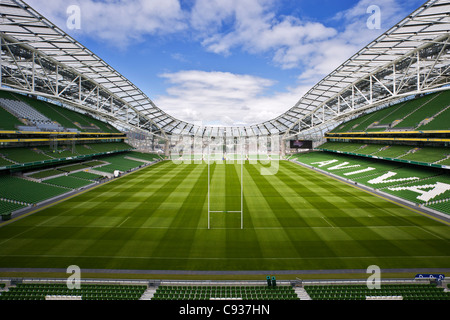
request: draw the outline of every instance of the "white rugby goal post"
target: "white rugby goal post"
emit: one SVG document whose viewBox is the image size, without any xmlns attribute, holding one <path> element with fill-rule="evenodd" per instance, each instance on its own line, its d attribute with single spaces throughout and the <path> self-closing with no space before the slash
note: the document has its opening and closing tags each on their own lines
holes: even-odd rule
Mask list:
<svg viewBox="0 0 450 320">
<path fill-rule="evenodd" d="M 208 144 L 206 150 L 206 157 L 204 157 L 207 163 L 208 171 L 208 196 L 207 194 L 208 201 L 207 205 L 208 213 L 208 229 L 215 228 L 211 224 L 211 217 L 215 215 L 221 214 L 225 215 L 230 214 L 240 214 L 240 229 L 244 229 L 243 222 L 244 207 L 243 200 L 243 187 L 244 189 L 243 181 L 243 177 L 245 158 L 245 139 L 240 137 L 233 137 L 227 141 L 217 141 L 209 137 L 208 140 Z M 212 174 L 211 169 L 212 164 L 221 165 L 240 163 L 240 208 L 230 208 L 231 210 L 227 210 L 226 205 L 222 205 L 222 210 L 215 210 L 214 205 L 216 204 L 214 201 L 215 197 L 211 194 L 216 190 L 212 190 L 211 185 Z M 222 192 L 226 192 L 226 190 L 222 190 Z M 224 194 L 225 198 L 228 195 Z M 225 179 L 227 178 L 225 173 Z"/>
</svg>

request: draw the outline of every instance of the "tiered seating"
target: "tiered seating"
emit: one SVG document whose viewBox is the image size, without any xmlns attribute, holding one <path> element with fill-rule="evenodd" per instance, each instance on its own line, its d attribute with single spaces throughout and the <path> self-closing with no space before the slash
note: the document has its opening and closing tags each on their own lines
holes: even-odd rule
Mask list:
<svg viewBox="0 0 450 320">
<path fill-rule="evenodd" d="M 157 154 L 145 153 L 133 151 L 127 153 L 127 156 L 133 158 L 145 160 L 150 161 L 161 160 L 161 157 Z"/>
<path fill-rule="evenodd" d="M 100 165 L 104 165 L 104 162 L 97 160 L 94 160 L 90 161 L 81 163 L 83 166 L 88 167 L 94 167 Z"/>
<path fill-rule="evenodd" d="M 446 190 L 446 185 L 436 185 L 437 182 L 445 184 L 450 185 L 450 177 L 447 175 L 439 175 L 439 176 L 408 183 L 402 184 L 399 186 L 391 187 L 383 189 L 383 191 L 393 194 L 398 196 L 400 193 L 403 198 L 418 203 L 433 203 L 444 200 L 450 199 L 450 190 Z M 410 187 L 416 187 L 421 186 L 420 190 L 426 190 L 433 189 L 435 194 L 429 194 L 434 197 L 428 199 L 426 196 L 422 196 L 418 193 L 413 191 Z M 446 212 L 450 214 L 450 211 Z"/>
<path fill-rule="evenodd" d="M 76 177 L 72 176 L 63 176 L 59 177 L 45 180 L 45 184 L 53 185 L 72 189 L 78 189 L 93 183 L 90 181 L 84 179 L 80 179 Z"/>
<path fill-rule="evenodd" d="M 336 127 L 330 133 L 357 132 L 387 131 L 391 129 L 405 128 L 423 130 L 437 130 L 450 129 L 449 124 L 445 119 L 449 119 L 450 109 L 445 110 L 449 104 L 450 91 L 445 91 L 427 95 L 416 99 L 406 101 L 369 113 L 348 121 Z M 423 121 L 431 118 L 435 118 L 427 124 L 422 125 Z"/>
<path fill-rule="evenodd" d="M 134 149 L 129 145 L 128 144 L 121 142 L 117 142 L 119 143 L 99 143 L 91 144 L 89 145 L 92 150 L 95 150 L 95 153 L 101 153 L 115 151 L 121 151 Z"/>
<path fill-rule="evenodd" d="M 128 151 L 133 149 L 131 146 L 123 142 L 113 142 L 111 143 L 95 143 L 79 145 L 75 145 L 73 153 L 71 147 L 64 148 L 60 148 L 57 150 L 53 150 L 48 146 L 24 147 L 0 148 L 0 167 L 9 166 L 16 164 L 28 164 L 45 161 L 62 159 L 63 160 L 70 157 L 86 156 L 110 152 Z"/>
<path fill-rule="evenodd" d="M 364 146 L 364 144 L 360 143 L 356 143 L 336 142 L 326 142 L 318 147 L 318 149 L 331 150 L 341 151 L 345 152 L 356 153 L 360 148 Z"/>
<path fill-rule="evenodd" d="M 427 107 L 427 103 L 437 94 L 431 94 L 426 96 L 412 100 L 401 104 L 401 106 L 397 108 L 395 106 L 390 108 L 396 108 L 395 111 L 391 113 L 378 122 L 378 125 L 386 125 L 390 127 L 395 126 L 394 122 L 399 122 L 397 126 L 400 127 L 405 127 L 402 120 L 408 118 L 411 114 L 416 112 L 416 111 Z"/>
<path fill-rule="evenodd" d="M 14 97 L 21 100 L 53 121 L 55 121 L 63 127 L 69 129 L 75 129 L 82 132 L 102 132 L 115 133 L 119 131 L 111 126 L 99 120 L 95 119 L 88 115 L 83 114 L 40 100 L 35 99 L 14 93 Z"/>
<path fill-rule="evenodd" d="M 401 168 L 396 168 L 391 171 L 381 172 L 377 171 L 367 176 L 359 178 L 352 178 L 352 180 L 362 184 L 370 186 L 377 189 L 408 183 L 412 181 L 418 181 L 425 178 L 429 178 L 438 175 L 440 176 L 440 173 L 432 170 L 428 170 L 423 168 L 407 167 Z"/>
<path fill-rule="evenodd" d="M 444 107 L 450 104 L 450 91 L 445 91 L 436 95 L 423 107 L 418 109 L 409 116 L 405 118 L 402 122 L 397 125 L 400 127 L 410 127 L 417 128 L 421 122 L 427 119 L 431 118 L 436 114 L 440 112 Z"/>
<path fill-rule="evenodd" d="M 121 132 L 105 122 L 98 120 L 88 115 L 67 109 L 42 100 L 35 99 L 24 95 L 2 91 L 0 89 L 0 101 L 4 101 L 0 105 L 6 104 L 5 108 L 12 108 L 14 114 L 18 117 L 26 119 L 35 125 L 39 128 L 58 131 L 64 131 L 65 128 L 71 131 L 116 133 Z M 17 126 L 24 125 L 15 117 L 8 113 L 3 116 L 3 108 L 0 108 L 0 129 L 11 130 L 15 130 Z"/>
<path fill-rule="evenodd" d="M 321 169 L 348 179 L 354 179 L 366 177 L 373 175 L 375 173 L 382 173 L 394 170 L 401 167 L 401 164 L 393 162 L 381 161 L 370 158 L 365 158 L 341 154 L 322 152 L 311 152 L 313 153 L 293 155 L 293 160 L 297 160 L 301 162 Z M 334 161 L 327 164 L 324 161 Z"/>
<path fill-rule="evenodd" d="M 16 117 L 0 106 L 0 129 L 3 130 L 16 130 L 18 125 L 19 126 L 24 124 L 23 123 L 19 121 Z"/>
<path fill-rule="evenodd" d="M 445 201 L 433 203 L 431 204 L 427 204 L 427 207 L 443 212 L 450 212 L 450 200 L 448 199 L 445 200 Z"/>
<path fill-rule="evenodd" d="M 0 167 L 13 165 L 14 163 L 8 160 L 1 157 L 0 158 Z"/>
<path fill-rule="evenodd" d="M 94 154 L 98 153 L 89 146 L 91 145 L 85 144 L 78 144 L 74 146 L 75 152 L 75 153 L 79 155 L 84 155 Z"/>
<path fill-rule="evenodd" d="M 25 119 L 29 123 L 35 126 L 40 129 L 48 130 L 61 131 L 63 128 L 33 108 L 28 104 L 22 101 L 14 99 L 10 99 L 0 98 L 0 104 L 8 111 L 12 114 L 21 119 Z"/>
<path fill-rule="evenodd" d="M 104 165 L 105 163 L 101 161 L 95 160 L 86 162 L 78 163 L 70 165 L 66 165 L 40 171 L 30 174 L 24 174 L 30 178 L 41 179 L 45 179 L 53 176 L 62 175 L 75 171 L 84 170 L 88 170 L 86 169 L 98 165 Z M 68 175 L 86 180 L 96 180 L 102 177 L 98 175 L 86 172 L 79 172 L 73 173 Z"/>
<path fill-rule="evenodd" d="M 22 202 L 24 205 L 35 204 L 62 194 L 74 189 L 78 189 L 82 187 L 87 186 L 104 177 L 102 175 L 85 172 L 88 168 L 101 165 L 95 169 L 110 173 L 119 170 L 125 172 L 145 164 L 142 162 L 126 159 L 127 153 L 108 156 L 99 160 L 93 160 L 86 162 L 61 166 L 32 173 L 28 177 L 36 179 L 42 179 L 41 183 L 7 175 L 0 176 L 0 198 L 9 199 Z M 144 155 L 141 157 L 150 158 L 154 158 L 149 155 Z M 79 172 L 73 173 L 75 171 Z"/>
<path fill-rule="evenodd" d="M 275 287 L 259 286 L 238 286 L 218 285 L 216 286 L 159 286 L 153 297 L 153 300 L 205 300 L 227 298 L 232 298 L 248 300 L 297 300 L 299 299 L 292 286 L 279 286 Z"/>
<path fill-rule="evenodd" d="M 23 208 L 27 206 L 24 205 L 19 203 L 2 200 L 0 200 L 0 215 L 8 214 L 12 212 Z"/>
<path fill-rule="evenodd" d="M 340 125 L 331 131 L 332 133 L 339 132 L 358 132 L 365 131 L 371 124 L 376 122 L 381 119 L 382 119 L 387 115 L 393 112 L 397 108 L 402 107 L 402 103 L 393 107 L 383 109 L 369 113 L 351 120 L 345 123 Z"/>
<path fill-rule="evenodd" d="M 317 147 L 318 150 L 334 151 L 338 151 L 356 154 L 369 155 L 394 159 L 408 160 L 425 163 L 432 163 L 440 161 L 446 158 L 450 153 L 450 148 L 425 147 L 419 148 L 421 147 L 395 145 L 377 144 L 366 144 L 338 142 L 327 142 Z"/>
<path fill-rule="evenodd" d="M 78 129 L 71 120 L 60 113 L 58 111 L 60 108 L 52 105 L 44 101 L 21 96 L 19 97 L 31 106 L 38 111 L 59 124 L 63 127 L 67 129 Z"/>
<path fill-rule="evenodd" d="M 386 146 L 384 149 L 374 153 L 372 154 L 379 157 L 390 158 L 400 158 L 412 149 L 414 148 L 411 146 L 392 145 L 390 146 Z"/>
<path fill-rule="evenodd" d="M 447 108 L 446 110 L 439 114 L 439 116 L 433 118 L 430 122 L 419 127 L 418 130 L 449 130 L 450 128 L 450 123 L 448 120 L 450 117 L 450 108 Z"/>
<path fill-rule="evenodd" d="M 16 177 L 8 176 L 4 175 L 0 177 L 0 193 L 3 199 L 7 199 L 24 202 L 28 204 L 34 204 L 51 198 L 62 194 L 67 192 L 67 189 L 62 188 L 54 186 L 47 185 L 40 183 L 30 181 Z"/>
<path fill-rule="evenodd" d="M 440 160 L 445 159 L 449 154 L 450 156 L 450 148 L 441 148 L 426 147 L 422 148 L 418 148 L 417 151 L 409 153 L 401 158 L 401 159 L 406 160 L 408 160 L 420 162 L 433 163 Z"/>
<path fill-rule="evenodd" d="M 76 164 L 65 166 L 58 167 L 58 170 L 65 172 L 71 172 L 73 171 L 86 169 L 86 165 L 84 165 L 80 163 Z"/>
<path fill-rule="evenodd" d="M 109 162 L 110 164 L 96 168 L 97 171 L 112 173 L 116 170 L 123 171 L 121 172 L 126 172 L 132 169 L 139 167 L 145 163 L 141 162 L 140 162 L 132 160 L 126 159 L 126 154 L 116 154 L 118 155 L 113 155 L 100 158 L 103 161 Z"/>
<path fill-rule="evenodd" d="M 6 158 L 22 164 L 27 163 L 38 162 L 47 160 L 51 160 L 52 158 L 45 154 L 37 151 L 30 148 L 24 148 L 8 148 L 0 149 L 0 153 L 4 155 Z"/>
<path fill-rule="evenodd" d="M 55 149 L 53 149 L 48 146 L 38 146 L 37 148 L 41 151 L 45 153 L 47 155 L 53 158 L 59 159 L 77 156 L 79 154 L 72 152 L 71 147 L 59 147 Z"/>
<path fill-rule="evenodd" d="M 50 170 L 46 170 L 34 173 L 28 176 L 32 178 L 39 179 L 47 178 L 53 176 L 59 175 L 65 173 L 63 172 L 58 170 L 52 169 L 48 169 Z"/>
<path fill-rule="evenodd" d="M 402 284 L 394 285 L 381 285 L 381 289 L 370 289 L 365 285 L 308 285 L 304 288 L 313 300 L 365 300 L 369 297 L 377 296 L 380 297 L 400 297 L 404 300 L 450 300 L 450 292 L 444 292 L 444 289 L 430 284 Z"/>
<path fill-rule="evenodd" d="M 68 176 L 71 177 L 75 177 L 81 179 L 92 181 L 95 181 L 101 179 L 103 176 L 87 172 L 81 171 L 79 172 L 73 173 Z"/>
<path fill-rule="evenodd" d="M 447 159 L 440 160 L 436 162 L 438 164 L 442 166 L 450 166 L 450 157 L 445 158 Z"/>
<path fill-rule="evenodd" d="M 343 154 L 323 152 L 312 152 L 310 153 L 294 155 L 291 159 L 306 164 L 360 184 L 368 186 L 418 204 L 423 204 L 445 213 L 450 214 L 450 207 L 445 204 L 434 204 L 445 202 L 450 199 L 450 190 L 446 190 L 450 187 L 450 179 L 449 175 L 440 170 L 427 167 L 417 166 L 369 158 L 365 158 Z"/>
<path fill-rule="evenodd" d="M 9 291 L 2 291 L 0 295 L 0 300 L 45 300 L 47 296 L 81 296 L 82 300 L 138 300 L 140 298 L 147 288 L 146 286 L 136 285 L 108 285 L 86 284 L 81 284 L 81 289 L 69 289 L 66 283 L 56 284 L 27 284 L 23 283 L 11 288 L 10 286 Z"/>
</svg>

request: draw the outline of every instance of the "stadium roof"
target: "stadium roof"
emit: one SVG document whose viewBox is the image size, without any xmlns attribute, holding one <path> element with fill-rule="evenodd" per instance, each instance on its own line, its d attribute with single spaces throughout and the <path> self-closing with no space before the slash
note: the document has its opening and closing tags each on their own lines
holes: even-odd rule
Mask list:
<svg viewBox="0 0 450 320">
<path fill-rule="evenodd" d="M 65 103 L 89 112 L 125 128 L 149 131 L 161 137 L 172 135 L 242 136 L 265 135 L 272 133 L 283 134 L 287 137 L 335 125 L 339 121 L 373 107 L 408 96 L 443 89 L 449 82 L 450 0 L 430 0 L 355 54 L 313 87 L 290 109 L 276 118 L 256 125 L 237 127 L 202 127 L 176 119 L 159 108 L 139 88 L 96 55 L 21 0 L 0 0 L 1 85 L 13 90 L 34 94 Z"/>
</svg>

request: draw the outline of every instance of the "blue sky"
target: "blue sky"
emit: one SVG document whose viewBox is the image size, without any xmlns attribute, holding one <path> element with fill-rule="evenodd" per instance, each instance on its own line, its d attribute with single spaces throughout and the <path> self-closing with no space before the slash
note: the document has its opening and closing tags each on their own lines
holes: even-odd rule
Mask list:
<svg viewBox="0 0 450 320">
<path fill-rule="evenodd" d="M 61 0 L 27 0 L 30 5 L 99 56 L 135 84 L 155 102 L 157 106 L 179 119 L 209 125 L 248 125 L 272 119 L 292 107 L 312 86 L 364 46 L 419 7 L 425 0 L 208 0 L 73 0 L 69 2 Z M 80 29 L 69 29 L 67 23 L 69 16 L 67 9 L 71 4 L 80 7 Z M 372 14 L 366 10 L 371 4 L 380 7 L 380 29 L 369 29 L 366 22 Z"/>
</svg>

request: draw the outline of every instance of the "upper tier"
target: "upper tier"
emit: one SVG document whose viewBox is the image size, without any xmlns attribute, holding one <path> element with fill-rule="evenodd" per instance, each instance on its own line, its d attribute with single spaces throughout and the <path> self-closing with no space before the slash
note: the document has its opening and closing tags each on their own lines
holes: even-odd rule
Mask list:
<svg viewBox="0 0 450 320">
<path fill-rule="evenodd" d="M 439 92 L 430 94 L 400 103 L 372 112 L 363 115 L 339 125 L 329 133 L 360 132 L 382 132 L 410 130 L 428 131 L 429 130 L 446 130 L 450 129 L 450 122 L 447 120 L 450 119 L 450 90 Z"/>
<path fill-rule="evenodd" d="M 96 119 L 88 115 L 73 111 L 53 104 L 45 101 L 32 98 L 22 95 L 0 90 L 0 130 L 40 131 L 56 131 L 60 132 L 65 131 L 92 132 L 119 133 L 120 131 L 105 122 Z"/>
</svg>

